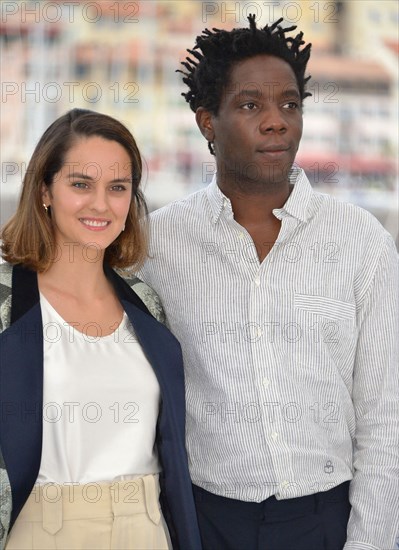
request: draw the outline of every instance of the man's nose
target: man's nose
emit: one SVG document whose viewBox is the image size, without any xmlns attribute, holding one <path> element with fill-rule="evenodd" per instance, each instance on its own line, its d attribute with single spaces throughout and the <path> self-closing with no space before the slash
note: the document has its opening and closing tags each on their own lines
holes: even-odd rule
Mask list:
<svg viewBox="0 0 399 550">
<path fill-rule="evenodd" d="M 274 133 L 272 132 L 280 133 L 284 133 L 287 129 L 287 125 L 282 113 L 278 106 L 272 106 L 263 112 L 263 116 L 259 126 L 260 133 Z"/>
</svg>

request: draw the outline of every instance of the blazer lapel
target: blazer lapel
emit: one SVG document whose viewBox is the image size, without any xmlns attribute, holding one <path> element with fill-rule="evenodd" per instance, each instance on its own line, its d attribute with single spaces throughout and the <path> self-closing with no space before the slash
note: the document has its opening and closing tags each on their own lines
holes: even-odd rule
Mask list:
<svg viewBox="0 0 399 550">
<path fill-rule="evenodd" d="M 36 272 L 30 270 L 18 265 L 13 267 L 12 282 L 12 299 L 11 320 L 11 324 L 15 322 L 31 309 L 38 303 L 40 302 L 40 298 Z"/>
<path fill-rule="evenodd" d="M 113 286 L 116 293 L 118 297 L 121 302 L 124 300 L 134 304 L 137 308 L 151 316 L 150 313 L 145 305 L 139 297 L 131 288 L 128 283 L 111 268 L 105 264 L 104 267 L 104 271 L 106 276 Z"/>
<path fill-rule="evenodd" d="M 157 378 L 161 391 L 162 400 L 158 422 L 158 434 L 161 427 L 165 428 L 168 417 L 170 423 L 170 414 L 174 417 L 173 422 L 184 432 L 185 414 L 184 375 L 183 362 L 180 345 L 176 339 L 167 328 L 151 316 L 143 312 L 129 302 L 122 301 L 123 306 L 132 324 L 137 339 Z M 159 448 L 161 463 L 164 459 L 162 448 Z M 174 436 L 169 433 L 170 428 L 166 427 L 170 438 Z M 160 445 L 160 436 L 157 440 Z M 162 439 L 167 434 L 164 432 Z"/>
<path fill-rule="evenodd" d="M 11 520 L 12 524 L 19 513 L 37 478 L 40 466 L 42 442 L 43 367 L 43 341 L 42 322 L 36 273 L 16 266 L 13 271 L 11 325 L 0 336 L 0 400 L 1 404 L 0 427 L 0 444 L 12 491 L 13 507 Z"/>
</svg>

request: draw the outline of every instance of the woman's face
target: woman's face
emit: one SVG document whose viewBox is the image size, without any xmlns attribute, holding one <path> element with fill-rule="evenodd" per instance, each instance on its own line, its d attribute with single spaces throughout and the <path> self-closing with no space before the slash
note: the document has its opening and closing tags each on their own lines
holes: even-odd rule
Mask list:
<svg viewBox="0 0 399 550">
<path fill-rule="evenodd" d="M 56 241 L 63 251 L 69 246 L 70 255 L 75 247 L 94 248 L 103 252 L 116 239 L 124 228 L 132 197 L 132 171 L 131 160 L 128 153 L 118 142 L 107 140 L 98 136 L 79 138 L 69 150 L 61 170 L 55 175 L 50 189 L 45 188 L 43 196 L 44 203 L 51 206 L 51 214 L 56 236 Z"/>
</svg>

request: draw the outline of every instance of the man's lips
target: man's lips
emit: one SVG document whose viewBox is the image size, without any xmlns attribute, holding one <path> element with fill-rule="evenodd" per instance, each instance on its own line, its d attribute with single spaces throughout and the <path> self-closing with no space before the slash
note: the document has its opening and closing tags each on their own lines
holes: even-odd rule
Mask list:
<svg viewBox="0 0 399 550">
<path fill-rule="evenodd" d="M 260 147 L 257 152 L 264 153 L 280 153 L 285 152 L 289 150 L 289 146 L 288 146 L 284 144 L 276 144 L 272 145 L 269 145 Z"/>
<path fill-rule="evenodd" d="M 262 146 L 257 149 L 257 153 L 260 154 L 264 161 L 269 162 L 280 162 L 287 158 L 287 154 L 289 150 L 288 146 L 284 144 L 275 144 L 269 145 Z"/>
</svg>

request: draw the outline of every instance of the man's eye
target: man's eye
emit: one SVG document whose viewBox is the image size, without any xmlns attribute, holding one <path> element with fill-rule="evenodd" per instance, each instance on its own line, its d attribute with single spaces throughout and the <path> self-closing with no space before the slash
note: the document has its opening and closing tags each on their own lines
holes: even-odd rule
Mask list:
<svg viewBox="0 0 399 550">
<path fill-rule="evenodd" d="M 245 103 L 242 107 L 247 110 L 252 110 L 256 108 L 256 104 L 252 102 L 249 102 Z"/>
<path fill-rule="evenodd" d="M 299 104 L 297 102 L 291 101 L 293 102 L 287 102 L 284 106 L 284 108 L 289 109 L 297 109 L 299 108 Z"/>
</svg>

